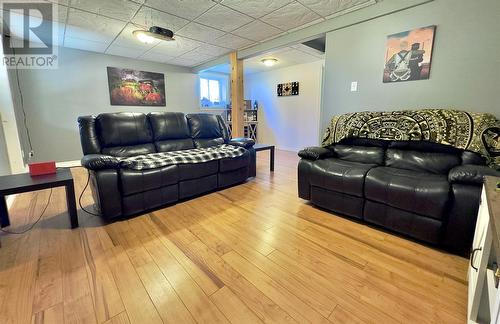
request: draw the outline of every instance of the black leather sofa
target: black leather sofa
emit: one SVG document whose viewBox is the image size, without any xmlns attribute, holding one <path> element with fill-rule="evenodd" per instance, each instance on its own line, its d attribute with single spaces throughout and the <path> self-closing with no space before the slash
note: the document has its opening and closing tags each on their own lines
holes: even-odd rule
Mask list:
<svg viewBox="0 0 500 324">
<path fill-rule="evenodd" d="M 416 142 L 386 141 L 356 138 L 350 138 L 328 148 L 315 147 L 307 148 L 298 153 L 301 158 L 298 167 L 298 196 L 310 201 L 317 206 L 390 230 L 456 253 L 465 255 L 470 250 L 484 175 L 500 175 L 500 173 L 486 166 L 483 158 L 474 153 L 424 141 Z"/>
<path fill-rule="evenodd" d="M 191 197 L 243 182 L 250 177 L 254 177 L 256 173 L 254 141 L 246 138 L 230 139 L 224 122 L 220 116 L 208 114 L 188 114 L 168 112 L 147 113 L 107 113 L 96 116 L 86 116 L 78 118 L 81 142 L 84 156 L 81 163 L 90 172 L 90 186 L 96 203 L 103 218 L 110 219 L 138 214 Z M 203 148 L 226 143 L 247 149 L 242 156 L 200 163 L 169 165 L 164 167 L 139 171 L 121 167 L 118 158 L 135 156 L 151 153 Z"/>
</svg>

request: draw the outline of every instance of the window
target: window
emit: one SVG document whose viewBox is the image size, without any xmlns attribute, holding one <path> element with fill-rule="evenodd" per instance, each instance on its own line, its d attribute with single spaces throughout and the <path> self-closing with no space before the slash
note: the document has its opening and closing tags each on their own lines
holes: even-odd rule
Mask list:
<svg viewBox="0 0 500 324">
<path fill-rule="evenodd" d="M 203 76 L 200 79 L 200 103 L 202 108 L 225 108 L 226 105 L 227 77 Z"/>
</svg>

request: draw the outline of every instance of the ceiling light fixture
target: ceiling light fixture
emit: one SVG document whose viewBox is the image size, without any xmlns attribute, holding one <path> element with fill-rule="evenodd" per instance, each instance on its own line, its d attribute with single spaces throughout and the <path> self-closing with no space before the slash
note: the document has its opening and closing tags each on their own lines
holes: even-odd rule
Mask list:
<svg viewBox="0 0 500 324">
<path fill-rule="evenodd" d="M 174 41 L 174 34 L 170 29 L 163 28 L 156 26 L 151 26 L 148 31 L 144 30 L 137 30 L 133 31 L 133 35 L 141 42 L 149 44 L 154 43 L 155 39 L 166 41 Z"/>
<path fill-rule="evenodd" d="M 261 62 L 268 67 L 270 67 L 278 63 L 278 60 L 274 58 L 264 58 L 266 59 L 262 59 Z"/>
</svg>

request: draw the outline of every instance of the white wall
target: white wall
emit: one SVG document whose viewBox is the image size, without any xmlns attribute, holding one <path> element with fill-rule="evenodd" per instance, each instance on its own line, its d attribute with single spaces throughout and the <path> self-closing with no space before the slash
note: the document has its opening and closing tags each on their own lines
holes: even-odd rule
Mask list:
<svg viewBox="0 0 500 324">
<path fill-rule="evenodd" d="M 322 113 L 322 129 L 326 128 L 332 116 L 337 114 L 367 110 L 394 110 L 420 108 L 453 108 L 476 112 L 488 112 L 500 117 L 500 38 L 498 33 L 500 29 L 500 0 L 465 1 L 449 0 L 437 0 L 432 2 L 386 16 L 332 32 L 327 33 L 324 96 L 324 103 Z M 430 76 L 429 80 L 393 83 L 382 83 L 384 64 L 386 35 L 429 25 L 437 25 Z M 359 92 L 350 92 L 350 81 L 359 81 Z"/>
<path fill-rule="evenodd" d="M 24 171 L 24 163 L 22 158 L 20 141 L 19 139 L 13 100 L 11 89 L 9 86 L 8 72 L 3 63 L 0 67 L 0 175 L 12 173 L 19 173 Z M 3 59 L 3 48 L 0 43 L 0 59 Z"/>
<path fill-rule="evenodd" d="M 246 75 L 244 81 L 245 99 L 257 100 L 259 105 L 258 142 L 276 145 L 278 149 L 297 151 L 307 146 L 319 145 L 319 123 L 321 100 L 322 77 L 323 61 L 318 61 L 312 63 L 302 64 L 260 73 Z M 299 96 L 278 97 L 276 93 L 276 87 L 278 83 L 292 82 L 297 80 L 300 84 Z"/>
<path fill-rule="evenodd" d="M 53 160 L 60 161 L 79 160 L 82 156 L 77 121 L 77 116 L 96 114 L 104 112 L 118 112 L 122 111 L 141 112 L 159 111 L 164 110 L 189 113 L 199 111 L 198 91 L 197 87 L 198 77 L 187 68 L 77 50 L 65 48 L 59 48 L 59 68 L 55 70 L 19 70 L 20 80 L 31 137 L 35 154 L 33 161 Z M 164 73 L 166 80 L 166 107 L 143 107 L 111 106 L 108 89 L 107 66 L 136 69 L 146 71 Z M 10 73 L 10 79 L 15 99 L 19 99 L 19 94 L 15 80 L 15 74 Z M 25 149 L 27 152 L 24 129 L 19 126 Z M 16 100 L 16 107 L 19 113 L 19 100 Z"/>
<path fill-rule="evenodd" d="M 0 119 L 0 176 L 9 174 L 11 173 L 7 150 L 3 128 L 2 125 L 3 123 Z"/>
</svg>

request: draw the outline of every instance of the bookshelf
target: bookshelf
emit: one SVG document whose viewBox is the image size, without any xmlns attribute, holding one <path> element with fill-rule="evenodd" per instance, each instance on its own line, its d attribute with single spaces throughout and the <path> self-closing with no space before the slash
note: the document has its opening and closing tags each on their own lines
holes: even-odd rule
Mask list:
<svg viewBox="0 0 500 324">
<path fill-rule="evenodd" d="M 257 143 L 258 141 L 258 109 L 252 109 L 252 100 L 245 100 L 244 103 L 244 137 L 251 138 Z M 228 129 L 230 133 L 230 137 L 232 137 L 232 126 L 231 109 L 225 110 L 225 115 L 224 117 L 228 126 Z"/>
</svg>

